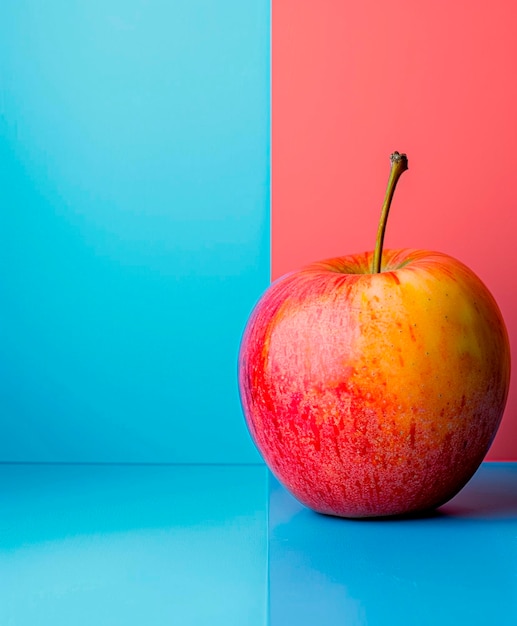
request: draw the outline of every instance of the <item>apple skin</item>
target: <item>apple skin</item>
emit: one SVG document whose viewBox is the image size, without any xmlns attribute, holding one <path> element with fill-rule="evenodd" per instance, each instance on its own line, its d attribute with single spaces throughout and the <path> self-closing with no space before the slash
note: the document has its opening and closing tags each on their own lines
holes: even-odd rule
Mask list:
<svg viewBox="0 0 517 626">
<path fill-rule="evenodd" d="M 443 253 L 409 249 L 384 251 L 382 273 L 370 273 L 373 253 L 351 255 L 315 263 L 274 281 L 255 306 L 243 334 L 239 356 L 239 387 L 242 407 L 251 436 L 270 470 L 301 503 L 319 513 L 351 518 L 401 515 L 429 511 L 447 502 L 467 483 L 484 459 L 500 424 L 507 398 L 510 376 L 510 351 L 507 330 L 495 300 L 480 279 L 461 262 Z"/>
</svg>

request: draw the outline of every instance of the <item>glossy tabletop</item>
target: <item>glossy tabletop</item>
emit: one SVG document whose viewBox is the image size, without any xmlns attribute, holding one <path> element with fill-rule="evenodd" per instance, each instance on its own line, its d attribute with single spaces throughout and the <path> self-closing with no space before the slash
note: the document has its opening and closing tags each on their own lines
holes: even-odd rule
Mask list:
<svg viewBox="0 0 517 626">
<path fill-rule="evenodd" d="M 261 465 L 234 466 L 108 465 L 0 465 L 0 624 L 8 626 L 159 625 L 299 626 L 319 624 L 427 626 L 432 624 L 509 625 L 517 624 L 517 464 L 484 464 L 462 492 L 436 513 L 422 518 L 371 521 L 345 520 L 314 514 L 295 501 Z"/>
<path fill-rule="evenodd" d="M 409 519 L 381 520 L 346 520 L 318 515 L 305 509 L 272 479 L 270 491 L 269 529 L 270 622 L 275 625 L 290 624 L 300 626 L 319 624 L 342 624 L 348 626 L 434 626 L 439 625 L 508 626 L 517 624 L 517 464 L 491 464 L 483 465 L 467 486 L 451 501 L 429 516 Z"/>
<path fill-rule="evenodd" d="M 263 626 L 266 619 L 267 533 L 266 522 L 266 471 L 263 466 L 170 466 L 4 465 L 0 468 L 0 626 L 198 626 L 202 625 Z"/>
</svg>

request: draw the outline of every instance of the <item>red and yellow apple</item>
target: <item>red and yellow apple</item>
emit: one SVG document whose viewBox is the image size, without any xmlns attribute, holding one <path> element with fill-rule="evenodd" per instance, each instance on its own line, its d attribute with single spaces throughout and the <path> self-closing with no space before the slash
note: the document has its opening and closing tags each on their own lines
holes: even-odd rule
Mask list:
<svg viewBox="0 0 517 626">
<path fill-rule="evenodd" d="M 447 502 L 468 482 L 486 455 L 502 417 L 508 392 L 510 372 L 509 340 L 501 312 L 486 286 L 468 267 L 446 254 L 414 249 L 382 251 L 385 221 L 399 172 L 390 181 L 375 251 L 318 262 L 278 279 L 267 290 L 253 310 L 243 336 L 239 358 L 239 384 L 243 410 L 251 436 L 271 471 L 300 502 L 318 512 L 346 517 L 388 516 L 426 511 Z"/>
</svg>

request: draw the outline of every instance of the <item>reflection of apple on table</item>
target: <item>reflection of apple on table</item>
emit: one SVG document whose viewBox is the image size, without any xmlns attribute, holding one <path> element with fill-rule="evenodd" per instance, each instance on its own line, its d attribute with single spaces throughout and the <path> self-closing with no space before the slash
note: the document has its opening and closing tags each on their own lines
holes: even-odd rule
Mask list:
<svg viewBox="0 0 517 626">
<path fill-rule="evenodd" d="M 407 157 L 395 152 L 374 252 L 350 255 L 315 263 L 274 281 L 258 302 L 244 331 L 239 358 L 239 381 L 242 404 L 250 433 L 270 469 L 286 488 L 306 506 L 323 513 L 349 517 L 384 516 L 422 511 L 442 505 L 458 492 L 473 475 L 486 454 L 499 426 L 508 394 L 510 370 L 510 352 L 507 332 L 497 303 L 479 278 L 462 263 L 442 253 L 414 249 L 382 251 L 387 216 L 398 179 L 407 168 Z"/>
</svg>

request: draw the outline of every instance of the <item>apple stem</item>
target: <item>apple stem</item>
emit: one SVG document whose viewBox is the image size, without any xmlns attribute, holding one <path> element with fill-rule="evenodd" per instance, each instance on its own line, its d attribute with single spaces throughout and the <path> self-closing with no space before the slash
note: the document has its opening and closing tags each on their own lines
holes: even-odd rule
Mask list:
<svg viewBox="0 0 517 626">
<path fill-rule="evenodd" d="M 379 223 L 373 260 L 373 273 L 381 273 L 381 267 L 383 244 L 388 215 L 396 186 L 399 179 L 403 172 L 408 169 L 408 160 L 406 154 L 401 154 L 395 151 L 390 157 L 391 164 L 391 168 L 386 192 Z"/>
</svg>

